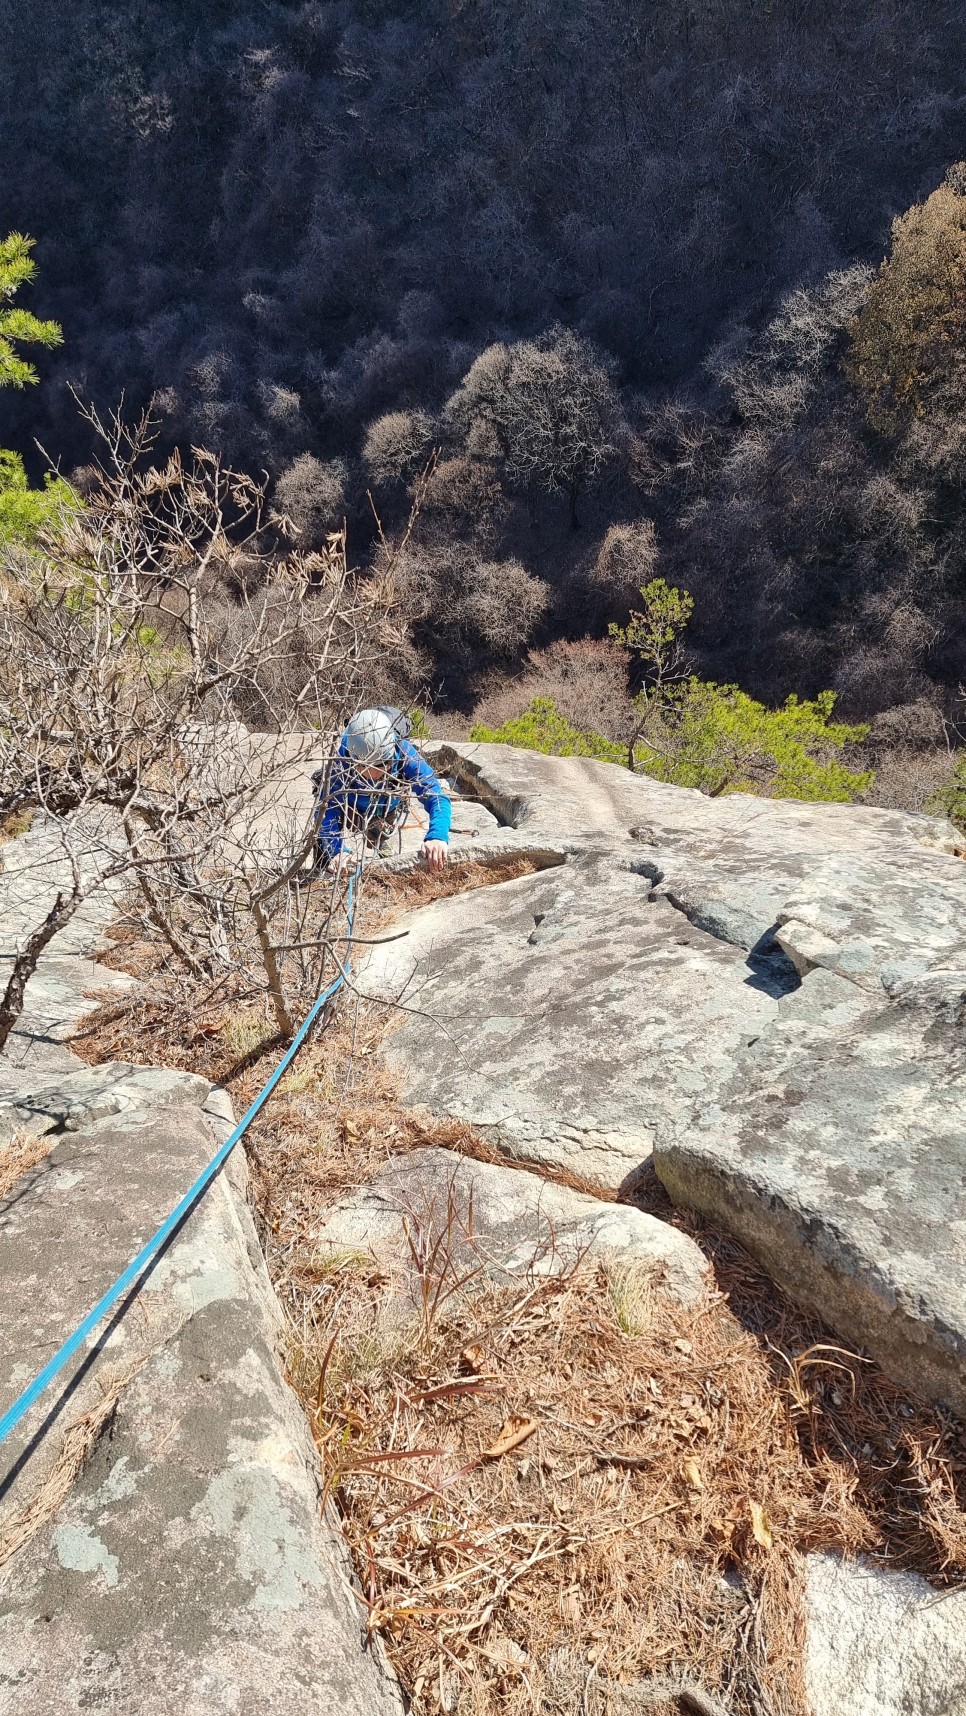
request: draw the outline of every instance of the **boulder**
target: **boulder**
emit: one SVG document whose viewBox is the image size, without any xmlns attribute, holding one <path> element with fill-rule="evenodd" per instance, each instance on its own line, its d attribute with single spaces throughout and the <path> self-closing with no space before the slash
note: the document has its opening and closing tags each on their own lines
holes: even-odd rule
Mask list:
<svg viewBox="0 0 966 1716">
<path fill-rule="evenodd" d="M 459 1267 L 482 1269 L 491 1280 L 504 1286 L 538 1275 L 564 1271 L 584 1259 L 640 1269 L 664 1284 L 665 1292 L 686 1306 L 699 1300 L 708 1265 L 699 1248 L 686 1235 L 638 1209 L 601 1201 L 523 1170 L 462 1158 L 442 1148 L 425 1148 L 394 1159 L 373 1180 L 331 1209 L 317 1236 L 318 1261 L 355 1255 L 394 1272 L 409 1286 L 414 1264 L 405 1229 L 416 1246 L 445 1238 L 449 1252 Z"/>
<path fill-rule="evenodd" d="M 859 1342 L 910 1388 L 966 1411 L 966 1141 L 961 1031 L 925 1012 L 868 1003 L 862 989 L 816 968 L 779 1007 L 779 1019 L 737 1057 L 732 1079 L 683 1118 L 670 1119 L 655 1145 L 655 1167 L 672 1199 L 698 1209 L 734 1234 L 795 1297 L 817 1306 L 848 1340 Z"/>
<path fill-rule="evenodd" d="M 887 1571 L 863 1561 L 851 1563 L 830 1554 L 809 1556 L 807 1564 L 807 1613 L 806 1682 L 813 1716 L 963 1716 L 966 1711 L 966 1593 L 955 1590 L 937 1592 L 915 1573 Z"/>
<path fill-rule="evenodd" d="M 296 1716 L 310 1699 L 357 1716 L 400 1716 L 402 1701 L 379 1656 L 364 1650 L 361 1604 L 337 1527 L 321 1517 L 316 1460 L 304 1415 L 281 1377 L 282 1321 L 246 1206 L 242 1156 L 211 1188 L 153 1267 L 4 1445 L 0 1556 L 0 1710 L 21 1716 L 64 1716 L 108 1706 L 120 1716 Z M 155 1073 L 142 1082 L 143 1106 L 103 1113 L 93 1124 L 64 1133 L 47 1157 L 13 1188 L 0 1212 L 0 1282 L 7 1336 L 0 1368 L 0 1398 L 10 1402 L 173 1207 L 224 1136 L 225 1120 L 202 1108 L 208 1086 L 178 1074 Z M 88 1460 L 74 1475 L 74 1455 L 89 1440 Z M 105 1096 L 117 1093 L 116 1069 L 107 1069 Z M 89 1113 L 99 1109 L 88 1080 Z"/>
<path fill-rule="evenodd" d="M 54 1132 L 67 1132 L 89 1127 L 104 1118 L 130 1110 L 157 1108 L 188 1102 L 203 1105 L 211 1088 L 209 1082 L 191 1073 L 143 1067 L 117 1062 L 51 1074 L 43 1078 L 13 1078 L 8 1062 L 6 1087 L 0 1082 L 0 1143 L 16 1135 L 38 1137 Z M 4 1079 L 4 1065 L 0 1061 L 0 1081 Z"/>
<path fill-rule="evenodd" d="M 408 1098 L 467 1121 L 509 1156 L 568 1174 L 590 1188 L 611 1194 L 631 1186 L 650 1157 L 657 1128 L 672 1114 L 689 1113 L 697 1097 L 729 1080 L 741 1044 L 765 1031 L 793 974 L 782 957 L 750 961 L 744 950 L 693 927 L 642 877 L 600 852 L 575 853 L 565 865 L 435 903 L 407 917 L 408 937 L 374 950 L 363 976 L 367 992 L 414 1005 L 390 1040 L 389 1055 L 402 1072 Z"/>
</svg>

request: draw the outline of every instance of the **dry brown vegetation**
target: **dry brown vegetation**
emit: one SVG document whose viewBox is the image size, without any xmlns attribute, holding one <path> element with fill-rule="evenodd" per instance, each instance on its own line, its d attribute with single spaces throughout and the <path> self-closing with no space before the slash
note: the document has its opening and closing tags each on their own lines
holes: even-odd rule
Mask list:
<svg viewBox="0 0 966 1716">
<path fill-rule="evenodd" d="M 0 819 L 0 844 L 4 844 L 28 831 L 32 823 L 33 813 L 28 810 L 21 810 L 7 815 Z"/>
<path fill-rule="evenodd" d="M 317 1234 L 327 1209 L 401 1152 L 429 1143 L 492 1159 L 492 1151 L 462 1123 L 437 1123 L 404 1107 L 380 1052 L 391 1017 L 350 1002 L 304 1052 L 247 1138 L 255 1212 L 288 1327 L 287 1368 L 308 1412 L 329 1500 L 339 1513 L 356 1562 L 359 1604 L 371 1634 L 382 1637 L 419 1716 L 457 1710 L 461 1716 L 636 1716 L 636 1712 L 711 1709 L 709 1695 L 734 1716 L 803 1716 L 803 1553 L 823 1549 L 877 1556 L 948 1586 L 966 1574 L 966 1439 L 950 1416 L 911 1397 L 784 1297 L 734 1243 L 669 1208 L 655 1182 L 638 1194 L 652 1211 L 690 1231 L 710 1257 L 713 1271 L 703 1302 L 686 1311 L 666 1298 L 659 1280 L 626 1269 L 608 1272 L 585 1259 L 553 1280 L 534 1270 L 512 1287 L 494 1287 L 472 1266 L 472 1213 L 443 1185 L 437 1201 L 409 1222 L 410 1266 L 396 1273 L 354 1253 L 320 1255 Z M 163 959 L 154 957 L 156 992 L 99 1011 L 76 1043 L 92 1060 L 115 1056 L 187 1066 L 226 1083 L 240 1109 L 276 1061 L 263 1002 L 174 1016 L 165 1001 Z M 363 933 L 378 933 L 392 912 L 440 893 L 440 881 L 420 871 L 371 878 Z M 494 879 L 471 866 L 444 879 L 443 890 Z M 116 959 L 144 967 L 146 949 L 118 942 Z"/>
<path fill-rule="evenodd" d="M 37 1136 L 17 1131 L 10 1138 L 0 1144 L 0 1200 L 4 1199 L 25 1173 L 38 1164 L 48 1155 L 56 1140 L 52 1135 Z"/>
<path fill-rule="evenodd" d="M 583 1264 L 550 1281 L 534 1270 L 511 1289 L 487 1286 L 459 1254 L 472 1247 L 470 1211 L 453 1203 L 446 1186 L 409 1232 L 414 1264 L 407 1283 L 358 1254 L 320 1256 L 317 1235 L 326 1211 L 395 1156 L 428 1143 L 493 1161 L 493 1150 L 462 1123 L 438 1123 L 404 1108 L 380 1053 L 392 1014 L 350 1003 L 303 1053 L 247 1139 L 255 1212 L 287 1324 L 286 1363 L 316 1438 L 327 1497 L 340 1515 L 359 1575 L 359 1603 L 370 1632 L 385 1641 L 418 1716 L 456 1710 L 464 1716 L 632 1716 L 645 1710 L 708 1709 L 706 1694 L 734 1716 L 803 1716 L 803 1554 L 815 1550 L 864 1552 L 949 1585 L 966 1573 L 966 1440 L 949 1416 L 912 1399 L 781 1295 L 737 1246 L 670 1209 L 653 1182 L 637 1194 L 648 1209 L 690 1231 L 713 1260 L 713 1276 L 702 1304 L 687 1311 L 667 1300 L 658 1278 Z M 75 1044 L 93 1060 L 116 1057 L 186 1066 L 226 1084 L 241 1109 L 273 1066 L 278 1049 L 264 998 L 221 983 L 189 1002 L 162 940 L 144 941 L 139 916 L 116 930 L 113 961 L 145 979 L 136 995 L 98 1010 Z M 360 935 L 381 935 L 401 909 L 534 868 L 523 854 L 499 870 L 469 861 L 436 878 L 424 869 L 366 872 Z M 15 1140 L 0 1153 L 0 1193 L 46 1153 L 49 1140 Z"/>
</svg>

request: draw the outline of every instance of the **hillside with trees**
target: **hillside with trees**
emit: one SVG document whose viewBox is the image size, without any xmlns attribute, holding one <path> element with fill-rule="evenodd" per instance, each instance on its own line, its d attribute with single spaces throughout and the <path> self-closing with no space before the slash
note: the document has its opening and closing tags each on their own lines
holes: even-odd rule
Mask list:
<svg viewBox="0 0 966 1716">
<path fill-rule="evenodd" d="M 966 0 L 70 0 L 0 0 L 0 1274 L 6 1340 L 0 1374 L 0 1685 L 29 1716 L 686 1716 L 966 1716 L 966 137 Z"/>
<path fill-rule="evenodd" d="M 92 444 L 71 389 L 102 413 L 153 406 L 163 452 L 197 445 L 270 481 L 273 505 L 312 552 L 344 521 L 359 564 L 379 561 L 378 528 L 402 535 L 415 499 L 419 515 L 395 571 L 420 664 L 417 680 L 438 711 L 499 726 L 558 678 L 561 648 L 588 704 L 599 703 L 614 662 L 601 643 L 656 576 L 693 597 L 692 670 L 773 706 L 834 690 L 841 720 L 873 723 L 866 756 L 901 800 L 939 778 L 966 644 L 966 571 L 961 463 L 966 222 L 958 69 L 966 43 L 966 7 L 858 2 L 847 11 L 790 0 L 676 1 L 644 12 L 624 0 L 428 1 L 377 0 L 159 7 L 81 0 L 68 12 L 0 0 L 0 231 L 35 234 L 41 274 L 30 301 L 38 317 L 63 327 L 64 346 L 43 354 L 44 386 L 2 393 L 0 436 L 38 484 L 45 454 L 82 489 Z M 622 744 L 629 716 L 622 692 L 596 718 L 603 738 Z"/>
</svg>

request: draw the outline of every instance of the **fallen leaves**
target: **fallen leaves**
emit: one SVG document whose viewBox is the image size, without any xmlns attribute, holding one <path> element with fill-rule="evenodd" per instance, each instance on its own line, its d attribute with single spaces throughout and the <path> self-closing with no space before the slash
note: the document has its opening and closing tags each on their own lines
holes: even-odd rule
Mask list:
<svg viewBox="0 0 966 1716">
<path fill-rule="evenodd" d="M 773 1539 L 768 1516 L 764 1508 L 758 1503 L 752 1500 L 749 1504 L 752 1523 L 752 1530 L 755 1541 L 764 1549 L 769 1550 L 773 1547 Z"/>
<path fill-rule="evenodd" d="M 481 1453 L 483 1459 L 497 1459 L 519 1447 L 535 1433 L 538 1428 L 538 1422 L 531 1418 L 513 1414 L 506 1419 L 493 1443 Z"/>
</svg>

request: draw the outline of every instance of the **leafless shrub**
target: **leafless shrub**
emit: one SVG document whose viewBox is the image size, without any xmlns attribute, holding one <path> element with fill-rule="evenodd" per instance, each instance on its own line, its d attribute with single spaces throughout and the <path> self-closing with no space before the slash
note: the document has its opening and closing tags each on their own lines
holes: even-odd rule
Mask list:
<svg viewBox="0 0 966 1716">
<path fill-rule="evenodd" d="M 347 566 L 344 531 L 330 536 L 323 553 L 271 563 L 258 547 L 266 506 L 262 487 L 203 451 L 151 466 L 154 429 L 146 417 L 129 431 L 117 417 L 106 423 L 88 413 L 105 451 L 99 482 L 80 511 L 33 555 L 12 560 L 0 591 L 0 815 L 31 809 L 44 813 L 63 853 L 52 902 L 24 942 L 0 1006 L 0 1048 L 20 1013 L 26 983 L 44 948 L 96 887 L 125 875 L 135 881 L 146 920 L 163 936 L 176 963 L 192 977 L 267 990 L 281 1033 L 293 1030 L 293 994 L 320 982 L 324 965 L 338 970 L 332 902 L 320 913 L 293 883 L 312 843 L 311 808 L 299 791 L 309 757 L 324 763 L 331 740 L 375 658 L 406 648 L 397 620 L 390 552 L 379 576 L 361 580 Z M 231 625 L 211 597 L 217 574 L 242 553 L 264 561 L 256 594 L 240 597 Z"/>
<path fill-rule="evenodd" d="M 946 750 L 946 725 L 941 710 L 934 701 L 922 699 L 916 702 L 898 705 L 879 714 L 871 723 L 866 749 L 884 754 L 900 745 L 914 751 L 927 752 L 941 746 Z"/>
<path fill-rule="evenodd" d="M 930 698 L 933 688 L 918 662 L 907 658 L 900 648 L 890 649 L 886 638 L 877 643 L 862 641 L 854 644 L 851 653 L 843 658 L 835 674 L 834 687 L 839 696 L 842 710 L 845 715 L 861 709 L 873 714 L 880 713 L 901 702 L 911 703 Z"/>
<path fill-rule="evenodd" d="M 645 519 L 636 522 L 612 525 L 608 530 L 599 549 L 589 581 L 600 593 L 608 618 L 624 618 L 631 602 L 656 573 L 658 558 L 657 536 L 653 521 Z"/>
<path fill-rule="evenodd" d="M 621 411 L 608 364 L 601 352 L 569 330 L 556 326 L 539 340 L 489 346 L 474 363 L 446 408 L 447 423 L 462 436 L 470 456 L 498 462 L 512 484 L 567 494 L 572 526 L 578 524 L 577 505 L 581 490 L 616 455 L 622 431 Z"/>
<path fill-rule="evenodd" d="M 325 463 L 305 452 L 289 464 L 275 484 L 274 499 L 276 509 L 290 520 L 297 530 L 301 544 L 311 547 L 317 546 L 327 533 L 340 528 L 345 517 L 348 474 L 345 464 L 339 460 Z"/>
<path fill-rule="evenodd" d="M 564 719 L 580 730 L 591 730 L 617 742 L 629 740 L 637 719 L 628 691 L 629 655 L 614 645 L 589 638 L 573 642 L 561 640 L 528 655 L 522 674 L 491 687 L 476 706 L 473 720 L 487 727 L 498 727 L 524 713 L 535 698 L 550 698 Z"/>
<path fill-rule="evenodd" d="M 634 485 L 647 495 L 658 494 L 672 472 L 675 485 L 683 500 L 700 491 L 712 480 L 716 459 L 722 453 L 723 430 L 710 413 L 672 395 L 656 401 L 649 399 L 638 402 L 637 432 L 629 436 L 627 446 L 628 473 Z"/>
<path fill-rule="evenodd" d="M 379 418 L 368 430 L 363 449 L 363 458 L 372 484 L 378 488 L 388 488 L 410 482 L 425 466 L 433 445 L 434 427 L 432 418 L 424 411 L 392 411 Z"/>
<path fill-rule="evenodd" d="M 877 752 L 874 761 L 875 775 L 873 787 L 864 797 L 864 802 L 885 808 L 920 812 L 926 809 L 931 796 L 950 779 L 953 760 L 944 747 L 924 751 L 910 745 L 899 745 L 894 748 Z"/>
<path fill-rule="evenodd" d="M 397 588 L 417 638 L 463 674 L 477 672 L 487 664 L 511 659 L 527 641 L 550 600 L 547 586 L 516 560 L 492 561 L 484 559 L 471 545 L 458 542 L 432 543 L 410 546 L 399 557 L 396 569 Z"/>
<path fill-rule="evenodd" d="M 862 750 L 862 760 L 875 770 L 873 786 L 864 801 L 883 807 L 922 811 L 934 791 L 949 778 L 955 753 L 950 747 L 957 737 L 944 718 L 942 710 L 933 699 L 923 698 L 882 711 L 870 724 L 870 732 Z"/>
<path fill-rule="evenodd" d="M 424 511 L 427 522 L 435 523 L 441 530 L 449 529 L 464 533 L 469 529 L 478 537 L 486 537 L 507 512 L 507 502 L 494 467 L 489 463 L 463 455 L 441 460 L 437 465 L 427 489 Z"/>
<path fill-rule="evenodd" d="M 768 435 L 787 429 L 802 414 L 822 382 L 829 351 L 840 342 L 868 292 L 871 275 L 867 267 L 857 266 L 828 275 L 818 288 L 793 290 L 782 302 L 779 311 L 756 341 L 748 342 L 746 337 L 721 345 L 708 360 L 709 371 L 731 393 L 746 422 L 758 424 Z"/>
</svg>

